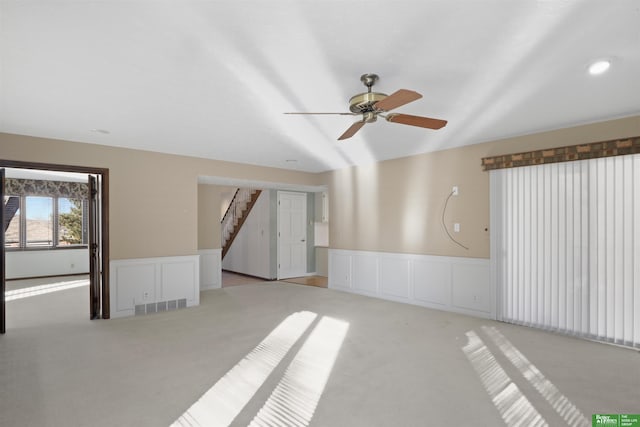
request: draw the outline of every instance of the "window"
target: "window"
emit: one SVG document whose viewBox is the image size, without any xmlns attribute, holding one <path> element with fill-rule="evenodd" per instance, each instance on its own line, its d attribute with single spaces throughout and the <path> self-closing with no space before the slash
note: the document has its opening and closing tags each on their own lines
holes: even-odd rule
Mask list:
<svg viewBox="0 0 640 427">
<path fill-rule="evenodd" d="M 5 234 L 5 247 L 9 249 L 45 249 L 69 247 L 86 245 L 88 240 L 88 217 L 86 201 L 62 197 L 24 196 L 5 196 L 5 215 L 10 222 Z"/>
<path fill-rule="evenodd" d="M 57 201 L 57 238 L 57 246 L 64 246 L 81 245 L 87 243 L 87 230 L 82 200 L 65 198 L 58 198 Z"/>
<path fill-rule="evenodd" d="M 49 197 L 27 196 L 25 205 L 26 227 L 26 247 L 49 247 L 53 245 L 53 198 Z"/>
</svg>

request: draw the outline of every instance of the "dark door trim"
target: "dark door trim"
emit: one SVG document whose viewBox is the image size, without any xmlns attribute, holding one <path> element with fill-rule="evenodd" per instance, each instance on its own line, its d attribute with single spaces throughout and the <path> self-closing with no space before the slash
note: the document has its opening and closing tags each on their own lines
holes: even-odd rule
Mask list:
<svg viewBox="0 0 640 427">
<path fill-rule="evenodd" d="M 0 334 L 5 334 L 6 330 L 5 301 L 5 258 L 4 254 L 5 238 L 4 211 L 4 196 L 5 176 L 5 172 L 4 168 L 0 167 L 0 200 L 3 204 L 0 210 L 0 222 L 2 225 L 2 229 L 0 235 L 0 247 L 2 251 L 2 255 L 0 261 Z"/>
<path fill-rule="evenodd" d="M 90 280 L 90 318 L 93 319 L 99 318 L 100 314 L 100 272 L 98 244 L 99 240 L 98 219 L 99 205 L 99 194 L 96 176 L 92 175 L 88 175 L 89 199 L 88 198 L 89 224 L 89 237 L 88 241 Z"/>
<path fill-rule="evenodd" d="M 0 159 L 0 168 L 14 168 L 44 170 L 101 175 L 100 186 L 101 197 L 100 202 L 101 242 L 101 267 L 102 273 L 101 290 L 102 296 L 101 300 L 102 304 L 101 317 L 104 319 L 110 319 L 109 254 L 109 168 L 104 168 L 83 166 L 54 164 Z M 4 244 L 2 248 L 4 253 Z"/>
</svg>

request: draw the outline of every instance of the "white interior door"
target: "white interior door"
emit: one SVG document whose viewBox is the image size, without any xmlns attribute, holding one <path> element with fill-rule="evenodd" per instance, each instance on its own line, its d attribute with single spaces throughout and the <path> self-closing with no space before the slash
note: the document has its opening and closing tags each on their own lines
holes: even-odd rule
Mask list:
<svg viewBox="0 0 640 427">
<path fill-rule="evenodd" d="M 285 192 L 278 192 L 278 279 L 297 277 L 306 275 L 307 261 L 306 225 L 307 209 L 307 196 L 305 193 Z"/>
</svg>

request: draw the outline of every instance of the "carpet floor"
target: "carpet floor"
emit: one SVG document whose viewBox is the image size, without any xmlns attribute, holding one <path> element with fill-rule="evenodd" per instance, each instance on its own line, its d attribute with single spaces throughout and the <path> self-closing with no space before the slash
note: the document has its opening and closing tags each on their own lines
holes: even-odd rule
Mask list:
<svg viewBox="0 0 640 427">
<path fill-rule="evenodd" d="M 321 288 L 276 282 L 267 282 L 201 292 L 199 307 L 120 319 L 88 320 L 88 288 L 80 287 L 7 302 L 8 333 L 0 338 L 0 426 L 168 426 L 178 420 L 195 422 L 209 408 L 208 416 L 216 418 L 214 394 L 236 400 L 238 390 L 252 390 L 234 413 L 226 412 L 233 426 L 248 426 L 256 417 L 265 425 L 296 425 L 325 426 L 422 426 L 441 425 L 476 426 L 523 425 L 591 425 L 591 414 L 640 413 L 640 352 L 538 330 Z M 269 347 L 275 356 L 257 360 Z M 242 368 L 253 368 L 248 376 L 237 375 Z M 194 406 L 202 396 L 200 412 Z M 201 421 L 200 425 L 212 425 L 216 422 Z"/>
</svg>

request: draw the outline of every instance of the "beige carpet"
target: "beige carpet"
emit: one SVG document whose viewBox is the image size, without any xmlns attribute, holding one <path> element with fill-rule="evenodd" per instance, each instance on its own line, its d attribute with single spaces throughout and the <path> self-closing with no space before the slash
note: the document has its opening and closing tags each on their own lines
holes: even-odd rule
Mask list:
<svg viewBox="0 0 640 427">
<path fill-rule="evenodd" d="M 47 277 L 28 279 L 20 279 L 8 280 L 5 282 L 6 290 L 8 291 L 32 287 L 73 281 L 87 279 L 89 278 L 88 274 L 82 274 L 80 275 L 59 276 L 53 277 Z"/>
<path fill-rule="evenodd" d="M 230 425 L 246 427 L 263 406 L 323 320 L 330 319 L 349 325 L 324 389 L 311 416 L 310 426 L 426 426 L 431 425 L 494 426 L 505 425 L 490 393 L 507 383 L 491 382 L 493 370 L 477 371 L 489 362 L 488 351 L 506 374 L 550 426 L 567 425 L 563 418 L 534 386 L 537 381 L 550 396 L 550 383 L 590 420 L 591 413 L 637 413 L 640 399 L 640 375 L 638 352 L 537 330 L 324 289 L 277 282 L 270 282 L 202 292 L 200 307 L 122 319 L 89 321 L 87 288 L 80 288 L 8 302 L 8 333 L 0 338 L 0 426 L 169 426 L 291 314 L 302 310 L 318 314 L 316 320 L 292 347 Z M 490 338 L 483 326 L 493 328 L 509 340 L 547 382 L 535 376 L 528 381 Z M 474 347 L 470 333 L 482 339 L 487 348 Z M 517 406 L 516 417 L 527 408 Z M 313 354 L 323 356 L 322 348 Z"/>
</svg>

